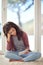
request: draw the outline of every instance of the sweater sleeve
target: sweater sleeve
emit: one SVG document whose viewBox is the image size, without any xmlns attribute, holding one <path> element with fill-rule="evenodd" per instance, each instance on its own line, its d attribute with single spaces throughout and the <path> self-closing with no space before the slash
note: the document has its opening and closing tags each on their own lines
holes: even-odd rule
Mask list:
<svg viewBox="0 0 43 65">
<path fill-rule="evenodd" d="M 11 51 L 15 51 L 14 45 L 10 42 L 12 41 L 8 42 L 10 41 L 7 41 L 7 50 L 9 51 L 13 50 Z"/>
<path fill-rule="evenodd" d="M 29 42 L 27 34 L 24 32 L 23 35 L 23 39 L 25 47 L 29 49 L 30 50 L 29 46 Z"/>
<path fill-rule="evenodd" d="M 7 49 L 9 52 L 12 48 L 11 44 L 8 40 L 7 42 Z"/>
</svg>

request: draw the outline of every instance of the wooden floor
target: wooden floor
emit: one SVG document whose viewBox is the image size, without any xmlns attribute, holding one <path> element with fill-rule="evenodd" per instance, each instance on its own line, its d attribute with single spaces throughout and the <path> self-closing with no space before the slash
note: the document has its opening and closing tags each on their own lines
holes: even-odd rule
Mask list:
<svg viewBox="0 0 43 65">
<path fill-rule="evenodd" d="M 31 62 L 9 62 L 8 58 L 7 60 L 3 55 L 0 55 L 0 65 L 43 65 L 43 58 L 41 58 L 35 61 Z"/>
</svg>

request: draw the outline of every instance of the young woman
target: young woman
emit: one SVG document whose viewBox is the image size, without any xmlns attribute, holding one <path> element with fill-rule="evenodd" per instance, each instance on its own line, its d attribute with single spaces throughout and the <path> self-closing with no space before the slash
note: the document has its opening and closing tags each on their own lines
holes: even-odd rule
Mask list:
<svg viewBox="0 0 43 65">
<path fill-rule="evenodd" d="M 6 37 L 7 41 L 7 50 L 5 54 L 5 57 L 9 58 L 11 60 L 15 60 L 27 62 L 28 61 L 32 61 L 40 58 L 41 54 L 38 52 L 32 52 L 29 47 L 29 44 L 27 34 L 18 27 L 15 23 L 11 22 L 7 22 L 3 27 L 3 31 Z"/>
</svg>

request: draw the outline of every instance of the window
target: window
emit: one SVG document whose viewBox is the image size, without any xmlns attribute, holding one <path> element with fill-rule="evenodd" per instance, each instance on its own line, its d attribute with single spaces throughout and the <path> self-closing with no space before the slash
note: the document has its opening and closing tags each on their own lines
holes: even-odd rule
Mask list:
<svg viewBox="0 0 43 65">
<path fill-rule="evenodd" d="M 7 21 L 11 21 L 15 23 L 21 27 L 28 35 L 28 37 L 30 45 L 30 49 L 33 50 L 35 49 L 35 46 L 34 39 L 35 41 L 34 36 L 34 0 L 22 0 L 24 1 L 20 0 L 19 0 L 15 3 L 14 4 L 14 0 L 6 0 L 8 1 L 7 4 Z M 42 48 L 43 44 L 43 0 L 41 0 L 41 21 L 42 19 L 41 24 L 41 52 L 43 56 L 43 46 Z M 2 0 L 0 0 L 0 29 L 1 27 L 0 32 L 2 32 L 2 19 L 1 14 L 2 16 L 2 10 L 1 12 L 2 5 L 1 7 L 2 3 L 1 4 Z M 2 50 L 2 38 L 0 34 L 0 50 Z M 17 0 L 15 0 L 15 1 L 16 1 Z M 26 2 L 25 3 L 25 1 L 26 1 Z M 18 2 L 18 3 L 17 4 L 17 2 Z"/>
<path fill-rule="evenodd" d="M 41 51 L 43 57 L 43 0 L 41 0 Z"/>
<path fill-rule="evenodd" d="M 11 1 L 8 0 L 8 8 L 7 8 L 7 21 L 11 21 L 17 24 L 18 25 L 28 34 L 29 42 L 30 43 L 30 48 L 31 50 L 34 50 L 34 48 L 35 46 L 34 46 L 34 0 L 27 0 L 25 4 L 21 1 L 21 3 L 19 4 L 16 1 L 15 6 L 14 3 L 13 3 L 14 1 L 11 0 Z M 25 0 L 24 1 L 25 1 Z M 19 2 L 19 1 L 18 1 Z M 12 3 L 11 3 L 12 2 Z M 24 4 L 24 5 L 23 4 Z"/>
</svg>

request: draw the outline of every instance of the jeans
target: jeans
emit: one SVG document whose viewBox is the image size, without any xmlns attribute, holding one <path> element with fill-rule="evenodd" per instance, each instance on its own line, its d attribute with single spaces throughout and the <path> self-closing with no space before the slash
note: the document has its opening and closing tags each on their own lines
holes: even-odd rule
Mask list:
<svg viewBox="0 0 43 65">
<path fill-rule="evenodd" d="M 13 59 L 18 60 L 23 59 L 25 61 L 23 62 L 33 61 L 39 59 L 41 57 L 41 53 L 39 52 L 30 52 L 26 54 L 19 55 L 17 51 L 16 52 L 12 51 L 8 51 L 5 53 L 5 57 L 10 58 L 8 59 Z"/>
</svg>

